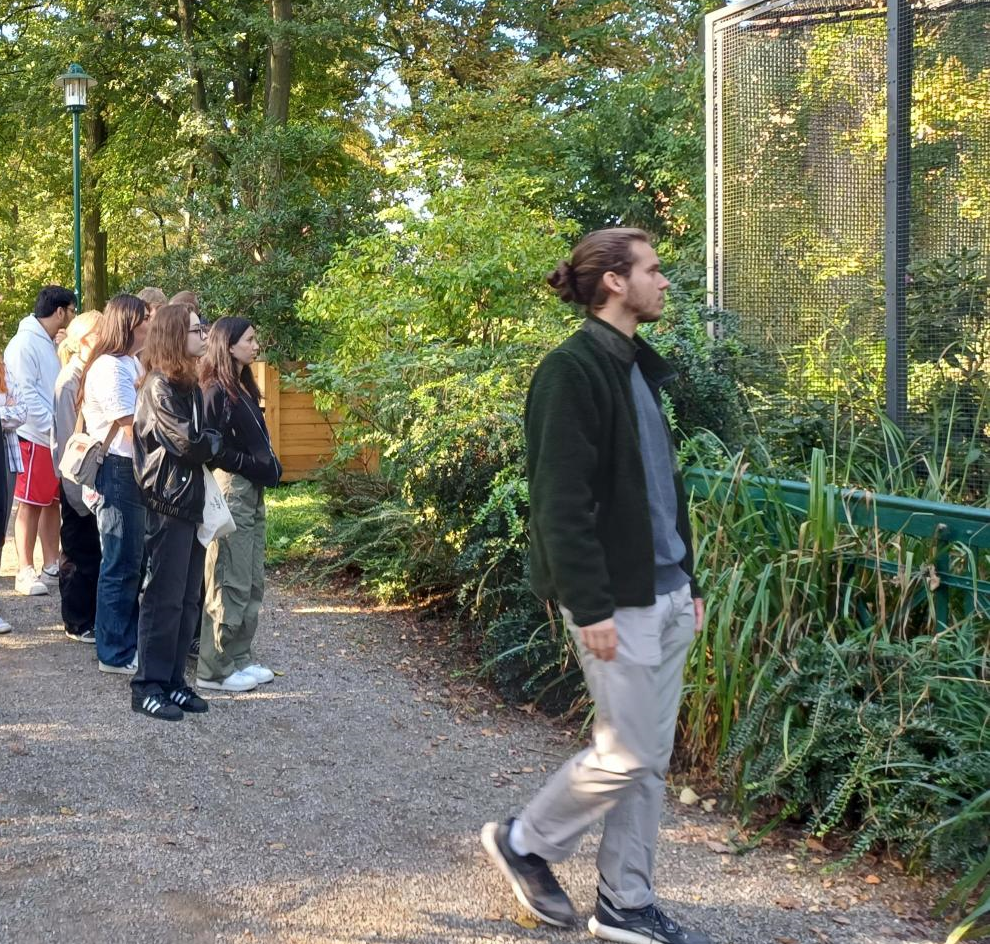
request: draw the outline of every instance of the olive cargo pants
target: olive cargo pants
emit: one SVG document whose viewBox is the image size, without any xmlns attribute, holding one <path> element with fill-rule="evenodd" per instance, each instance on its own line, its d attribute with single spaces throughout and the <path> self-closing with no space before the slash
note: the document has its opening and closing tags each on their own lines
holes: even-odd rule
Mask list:
<svg viewBox="0 0 990 944">
<path fill-rule="evenodd" d="M 214 474 L 237 528 L 232 534 L 212 542 L 206 552 L 205 579 L 206 589 L 201 631 L 197 676 L 204 680 L 221 681 L 256 661 L 252 655 L 252 644 L 257 628 L 264 591 L 266 516 L 263 487 L 237 475 L 218 470 Z"/>
</svg>

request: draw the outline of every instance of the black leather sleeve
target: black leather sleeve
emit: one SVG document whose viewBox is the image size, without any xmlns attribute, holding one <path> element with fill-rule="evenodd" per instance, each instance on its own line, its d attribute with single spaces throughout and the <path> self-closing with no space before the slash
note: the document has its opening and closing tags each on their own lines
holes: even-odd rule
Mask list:
<svg viewBox="0 0 990 944">
<path fill-rule="evenodd" d="M 151 391 L 154 405 L 153 424 L 155 438 L 167 453 L 184 466 L 195 467 L 211 462 L 221 447 L 222 439 L 220 433 L 204 424 L 203 429 L 198 432 L 194 429 L 189 397 L 175 393 L 163 378 L 155 377 L 150 381 L 154 385 Z M 198 388 L 194 388 L 193 397 L 202 400 Z"/>
</svg>

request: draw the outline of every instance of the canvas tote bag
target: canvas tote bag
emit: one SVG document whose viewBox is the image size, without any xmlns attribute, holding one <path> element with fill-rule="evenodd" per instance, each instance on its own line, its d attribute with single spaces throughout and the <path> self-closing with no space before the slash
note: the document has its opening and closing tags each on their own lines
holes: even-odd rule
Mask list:
<svg viewBox="0 0 990 944">
<path fill-rule="evenodd" d="M 200 542 L 206 548 L 214 540 L 227 536 L 237 529 L 228 506 L 218 485 L 211 471 L 204 466 L 202 470 L 204 476 L 205 492 L 205 500 L 203 514 L 203 523 L 198 526 L 197 535 Z"/>
</svg>

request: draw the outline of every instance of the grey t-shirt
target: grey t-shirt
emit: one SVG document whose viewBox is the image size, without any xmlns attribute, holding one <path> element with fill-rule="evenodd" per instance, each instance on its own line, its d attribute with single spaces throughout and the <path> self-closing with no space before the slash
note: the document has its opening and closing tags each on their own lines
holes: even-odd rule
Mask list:
<svg viewBox="0 0 990 944">
<path fill-rule="evenodd" d="M 670 593 L 689 583 L 689 577 L 680 566 L 686 555 L 686 548 L 676 528 L 678 504 L 674 483 L 674 456 L 666 425 L 661 417 L 659 404 L 646 382 L 638 365 L 634 363 L 631 369 L 631 383 L 636 410 L 642 457 L 646 481 L 655 557 L 655 592 L 659 595 Z"/>
</svg>

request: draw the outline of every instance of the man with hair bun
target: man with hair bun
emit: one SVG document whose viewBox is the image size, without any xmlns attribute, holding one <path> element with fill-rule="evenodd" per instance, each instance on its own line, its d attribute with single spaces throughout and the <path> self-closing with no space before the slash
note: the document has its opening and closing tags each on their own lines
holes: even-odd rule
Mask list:
<svg viewBox="0 0 990 944">
<path fill-rule="evenodd" d="M 539 598 L 556 601 L 578 650 L 587 686 L 596 706 L 592 743 L 558 770 L 518 817 L 484 825 L 482 844 L 523 905 L 545 923 L 573 926 L 578 915 L 549 868 L 575 851 L 582 835 L 598 820 L 605 819 L 598 855 L 598 900 L 588 928 L 598 938 L 630 944 L 711 944 L 709 936 L 683 928 L 658 907 L 653 888 L 656 846 L 688 648 L 704 617 L 704 606 L 696 580 L 687 503 L 659 391 L 676 380 L 672 369 L 636 332 L 639 325 L 659 321 L 669 286 L 647 234 L 639 229 L 615 228 L 591 232 L 547 278 L 561 299 L 584 308 L 587 317 L 574 334 L 546 356 L 533 377 L 526 404 L 527 471 L 530 491 L 531 580 Z"/>
</svg>

